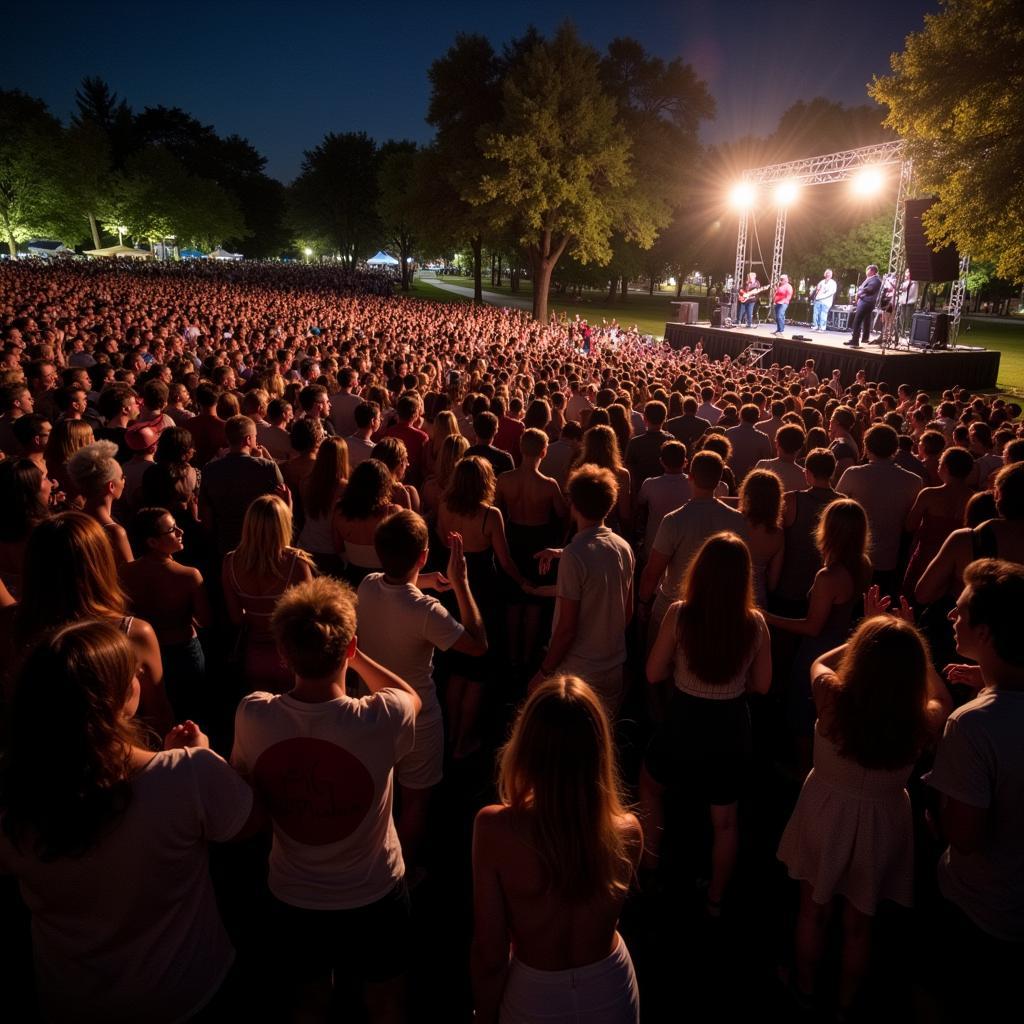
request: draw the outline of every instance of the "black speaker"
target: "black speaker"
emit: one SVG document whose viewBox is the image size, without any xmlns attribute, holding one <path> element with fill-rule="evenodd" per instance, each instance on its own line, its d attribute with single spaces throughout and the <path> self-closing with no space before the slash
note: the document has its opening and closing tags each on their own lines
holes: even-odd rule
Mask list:
<svg viewBox="0 0 1024 1024">
<path fill-rule="evenodd" d="M 927 312 L 914 312 L 912 320 L 909 342 L 912 347 L 928 348 L 931 344 L 934 314 Z"/>
<path fill-rule="evenodd" d="M 719 328 L 724 327 L 724 319 L 728 314 L 729 306 L 716 306 L 711 311 L 711 326 Z"/>
<path fill-rule="evenodd" d="M 956 248 L 951 245 L 939 250 L 934 250 L 928 241 L 921 222 L 922 216 L 935 202 L 934 198 L 907 200 L 905 210 L 905 246 L 907 263 L 912 280 L 924 282 L 944 282 L 956 280 L 959 276 L 959 258 Z"/>
</svg>

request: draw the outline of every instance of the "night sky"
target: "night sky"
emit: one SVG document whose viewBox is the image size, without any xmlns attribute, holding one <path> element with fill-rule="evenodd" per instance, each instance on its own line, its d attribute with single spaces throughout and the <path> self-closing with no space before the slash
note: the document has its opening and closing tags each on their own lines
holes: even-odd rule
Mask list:
<svg viewBox="0 0 1024 1024">
<path fill-rule="evenodd" d="M 432 132 L 424 120 L 428 96 L 427 68 L 446 51 L 459 31 L 485 33 L 498 48 L 532 24 L 548 34 L 566 17 L 574 21 L 583 37 L 601 51 L 615 36 L 632 36 L 662 58 L 683 57 L 707 81 L 719 107 L 717 117 L 701 134 L 709 142 L 772 131 L 780 114 L 795 101 L 821 95 L 849 104 L 866 102 L 865 86 L 873 74 L 888 72 L 890 53 L 900 50 L 906 34 L 921 27 L 924 14 L 938 10 L 937 0 L 890 0 L 889 4 L 834 2 L 815 4 L 785 0 L 769 5 L 752 0 L 685 3 L 487 2 L 408 3 L 397 0 L 358 3 L 179 2 L 20 2 L 8 6 L 2 23 L 5 40 L 0 85 L 40 97 L 62 118 L 71 113 L 75 88 L 84 75 L 101 75 L 136 111 L 150 105 L 179 106 L 224 135 L 236 133 L 248 138 L 268 159 L 268 172 L 287 183 L 297 174 L 304 150 L 313 147 L 327 131 L 364 130 L 379 140 L 403 137 L 427 142 Z"/>
</svg>

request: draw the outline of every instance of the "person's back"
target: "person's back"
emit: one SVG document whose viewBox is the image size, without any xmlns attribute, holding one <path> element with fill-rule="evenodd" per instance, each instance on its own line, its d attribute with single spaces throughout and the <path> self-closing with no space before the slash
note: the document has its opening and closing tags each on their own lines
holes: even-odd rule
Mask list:
<svg viewBox="0 0 1024 1024">
<path fill-rule="evenodd" d="M 311 986 L 330 990 L 332 972 L 343 968 L 377 984 L 376 1014 L 397 1013 L 400 994 L 397 983 L 405 969 L 411 919 L 402 851 L 392 817 L 393 767 L 412 747 L 420 699 L 406 683 L 362 654 L 356 646 L 356 613 L 349 590 L 323 576 L 292 589 L 279 602 L 273 615 L 273 632 L 282 657 L 294 676 L 294 687 L 283 695 L 256 692 L 243 699 L 236 713 L 232 763 L 250 779 L 268 807 L 274 830 L 268 882 L 273 898 L 281 984 L 295 990 L 292 1008 L 297 1009 Z M 370 695 L 356 700 L 345 691 L 349 666 L 360 676 Z"/>
<path fill-rule="evenodd" d="M 499 784 L 501 803 L 482 808 L 475 822 L 473 851 L 475 925 L 472 961 L 476 1014 L 492 1021 L 510 1021 L 565 1020 L 622 1024 L 639 1021 L 639 994 L 628 950 L 617 931 L 617 922 L 644 842 L 640 824 L 621 802 L 609 723 L 593 690 L 575 676 L 560 676 L 539 686 L 521 711 L 501 757 Z M 542 768 L 538 755 L 546 751 Z"/>
<path fill-rule="evenodd" d="M 741 484 L 747 473 L 762 459 L 770 459 L 774 455 L 772 442 L 766 434 L 755 426 L 759 412 L 755 405 L 744 405 L 740 412 L 741 422 L 737 425 L 726 430 L 725 434 L 732 447 L 732 453 L 729 459 L 729 464 L 734 474 L 737 484 Z"/>
</svg>

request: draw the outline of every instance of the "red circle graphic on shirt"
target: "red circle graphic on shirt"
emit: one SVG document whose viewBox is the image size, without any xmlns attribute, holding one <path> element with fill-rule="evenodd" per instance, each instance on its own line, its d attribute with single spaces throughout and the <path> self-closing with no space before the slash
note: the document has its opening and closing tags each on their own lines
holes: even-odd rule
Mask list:
<svg viewBox="0 0 1024 1024">
<path fill-rule="evenodd" d="M 334 743 L 315 738 L 299 737 L 275 743 L 260 755 L 254 768 L 254 782 L 267 803 L 276 826 L 297 842 L 315 846 L 339 842 L 351 836 L 364 820 L 373 803 L 374 783 L 368 769 L 357 757 Z"/>
</svg>

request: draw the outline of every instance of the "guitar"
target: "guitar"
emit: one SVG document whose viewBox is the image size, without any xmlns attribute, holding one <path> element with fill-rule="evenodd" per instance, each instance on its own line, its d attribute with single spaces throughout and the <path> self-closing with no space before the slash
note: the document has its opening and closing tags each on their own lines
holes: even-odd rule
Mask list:
<svg viewBox="0 0 1024 1024">
<path fill-rule="evenodd" d="M 738 294 L 739 302 L 742 303 L 764 291 L 769 289 L 771 285 L 765 285 L 749 291 L 741 288 Z"/>
</svg>

